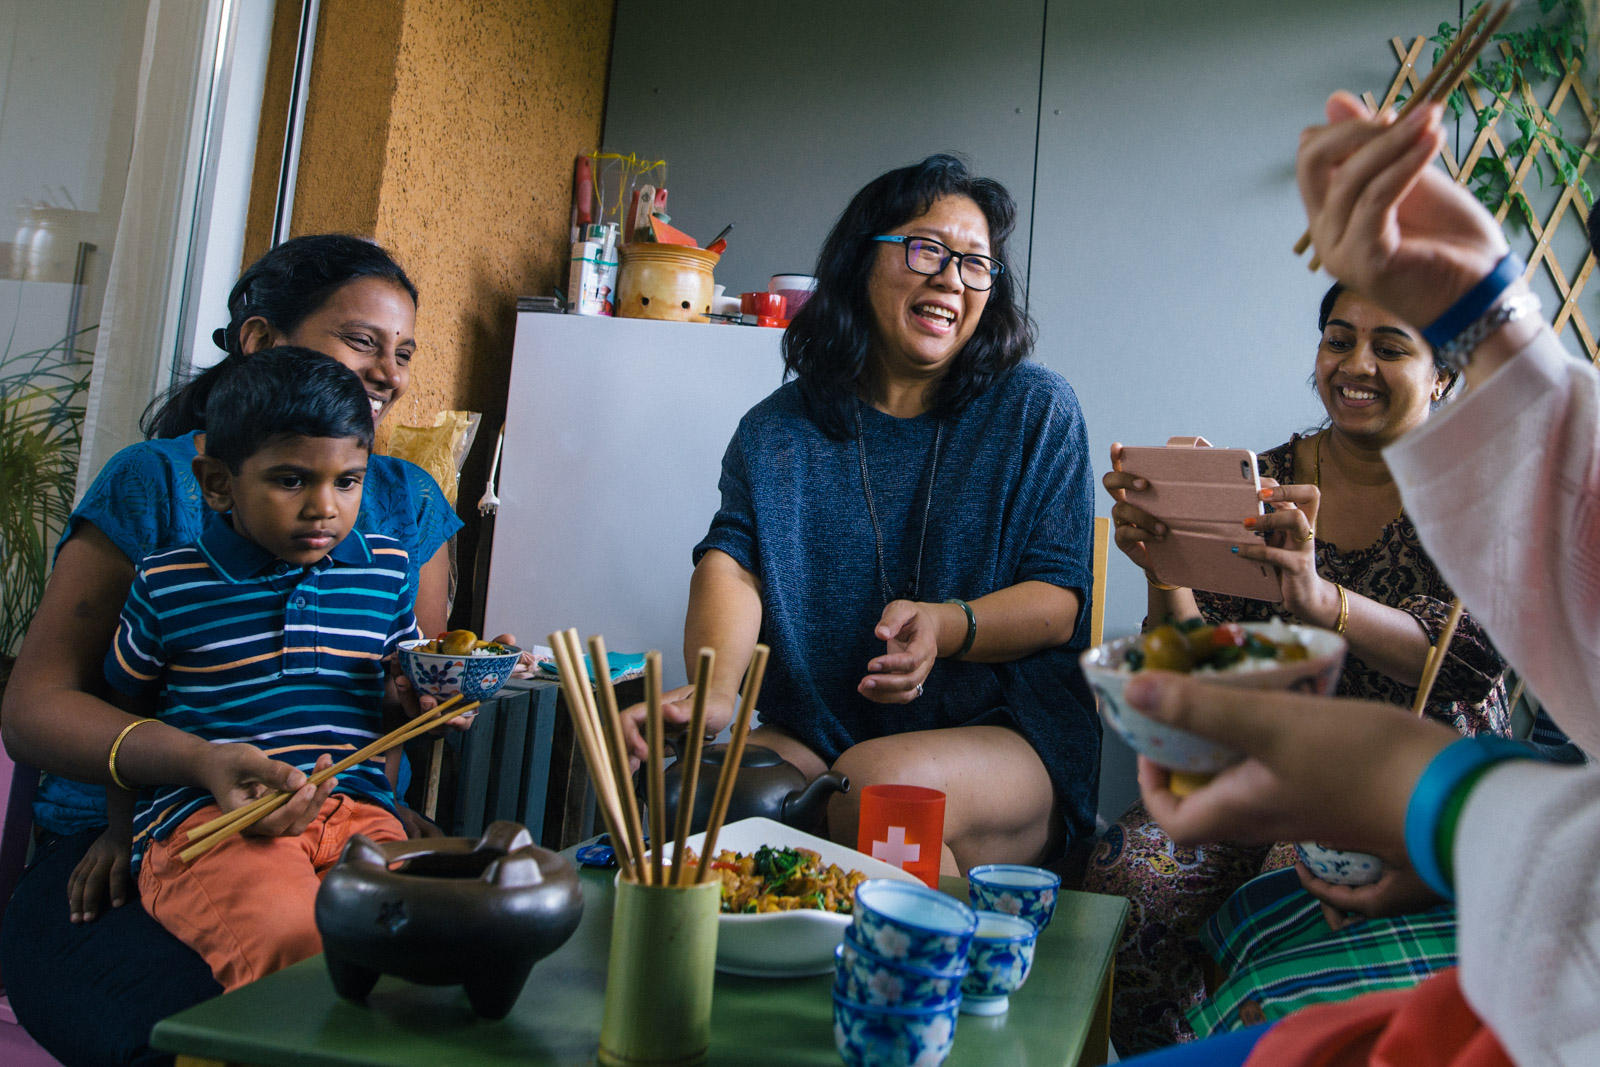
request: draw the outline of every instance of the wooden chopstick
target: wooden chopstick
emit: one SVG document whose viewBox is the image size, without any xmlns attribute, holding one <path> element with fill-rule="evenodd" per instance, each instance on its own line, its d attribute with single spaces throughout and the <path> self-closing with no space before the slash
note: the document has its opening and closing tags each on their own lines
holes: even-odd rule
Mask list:
<svg viewBox="0 0 1600 1067">
<path fill-rule="evenodd" d="M 462 705 L 455 701 L 437 706 L 321 771 L 308 775 L 308 784 L 318 785 L 369 758 L 381 754 L 477 707 L 477 700 Z M 274 792 L 226 815 L 202 825 L 218 827 L 205 834 L 198 834 L 199 826 L 188 834 L 189 845 L 178 854 L 181 861 L 189 862 L 242 831 L 284 805 L 298 790 Z"/>
<path fill-rule="evenodd" d="M 647 740 L 648 746 L 647 773 L 648 804 L 650 827 L 653 883 L 657 885 L 664 885 L 664 871 L 662 851 L 666 842 L 666 825 L 664 807 L 662 672 L 661 654 L 656 650 L 646 654 L 645 671 L 645 688 L 647 712 Z"/>
<path fill-rule="evenodd" d="M 186 833 L 186 840 L 193 842 L 252 814 L 255 810 L 265 807 L 279 794 L 273 790 L 248 803 L 189 829 Z M 419 722 L 434 717 L 460 703 L 461 695 L 457 694 L 391 731 L 386 736 L 359 751 L 356 756 L 377 745 L 400 735 Z"/>
<path fill-rule="evenodd" d="M 1424 671 L 1413 707 L 1414 714 L 1419 718 L 1424 716 L 1429 697 L 1463 613 L 1463 605 L 1458 597 L 1452 603 L 1450 611 L 1438 640 L 1432 647 L 1424 667 Z"/>
<path fill-rule="evenodd" d="M 699 652 L 689 727 L 680 757 L 683 767 L 680 782 L 676 823 L 672 885 L 689 886 L 685 859 L 686 842 L 691 827 L 697 792 L 699 766 L 704 738 L 705 711 L 716 654 L 711 648 L 702 648 Z M 709 862 L 703 854 L 699 860 L 702 866 Z"/>
<path fill-rule="evenodd" d="M 1444 102 L 1454 92 L 1466 75 L 1482 50 L 1490 41 L 1513 8 L 1512 0 L 1507 0 L 1492 11 L 1484 4 L 1462 27 L 1456 38 L 1441 56 L 1419 87 L 1396 112 L 1396 119 L 1402 118 L 1421 102 Z M 1294 255 L 1302 254 L 1311 244 L 1312 238 L 1308 228 L 1293 246 Z M 1314 255 L 1307 268 L 1314 271 L 1321 267 L 1321 257 Z"/>
<path fill-rule="evenodd" d="M 600 702 L 601 719 L 604 727 L 602 735 L 607 747 L 629 843 L 635 861 L 638 880 L 644 884 L 655 884 L 649 869 L 643 862 L 644 850 L 640 815 L 635 791 L 631 786 L 631 778 L 621 724 L 620 712 L 609 673 L 609 661 L 603 637 L 594 634 L 588 641 Z"/>
<path fill-rule="evenodd" d="M 597 803 L 611 839 L 613 850 L 625 875 L 638 879 L 636 859 L 630 852 L 630 843 L 626 835 L 610 766 L 599 739 L 597 717 L 592 706 L 592 696 L 576 631 L 571 629 L 550 635 L 552 647 L 556 655 L 569 712 L 596 791 Z"/>
<path fill-rule="evenodd" d="M 723 763 L 703 842 L 701 858 L 696 877 L 696 884 L 705 883 L 712 867 L 717 838 L 726 817 L 749 731 L 750 721 L 763 680 L 769 654 L 769 647 L 757 643 L 745 680 L 742 698 Z"/>
</svg>

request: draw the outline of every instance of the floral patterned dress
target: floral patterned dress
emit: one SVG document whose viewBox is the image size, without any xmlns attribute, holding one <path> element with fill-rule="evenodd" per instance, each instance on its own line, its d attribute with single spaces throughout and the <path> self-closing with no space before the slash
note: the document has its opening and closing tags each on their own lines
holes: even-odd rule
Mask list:
<svg viewBox="0 0 1600 1067">
<path fill-rule="evenodd" d="M 1133 905 L 1116 960 L 1118 989 L 1112 1005 L 1112 1037 L 1121 1053 L 1144 1051 L 1195 1037 L 1188 1014 L 1206 1000 L 1206 976 L 1227 978 L 1247 962 L 1218 950 L 1228 972 L 1218 976 L 1200 929 L 1250 878 L 1294 863 L 1292 845 L 1250 846 L 1219 844 L 1186 849 L 1172 842 L 1137 801 L 1102 837 L 1089 864 L 1084 889 L 1128 897 Z M 1412 614 L 1432 643 L 1440 636 L 1454 596 L 1421 546 L 1414 526 L 1402 511 L 1369 546 L 1346 550 L 1320 539 L 1315 546 L 1317 573 L 1355 593 Z M 1502 678 L 1505 664 L 1477 623 L 1464 614 L 1433 689 L 1428 714 L 1466 734 L 1509 732 L 1509 710 Z M 1380 673 L 1353 653 L 1347 657 L 1337 694 L 1344 697 L 1388 701 L 1408 708 L 1416 697 L 1415 688 Z M 1284 613 L 1271 603 L 1197 591 L 1196 601 L 1207 622 L 1265 620 Z M 1286 484 L 1298 481 L 1293 463 L 1296 438 L 1257 457 L 1260 474 Z M 1252 1021 L 1251 997 L 1240 994 L 1221 1020 L 1208 1019 L 1204 1030 Z M 1227 931 L 1212 931 L 1214 947 L 1248 922 L 1248 914 L 1235 916 Z M 1340 987 L 1339 998 L 1373 989 L 1346 981 Z M 1344 928 L 1368 932 L 1390 920 L 1371 920 Z"/>
</svg>

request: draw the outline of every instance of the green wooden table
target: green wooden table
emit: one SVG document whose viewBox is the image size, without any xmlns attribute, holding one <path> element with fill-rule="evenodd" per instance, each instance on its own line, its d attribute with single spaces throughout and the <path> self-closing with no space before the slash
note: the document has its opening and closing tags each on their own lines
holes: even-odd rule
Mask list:
<svg viewBox="0 0 1600 1067">
<path fill-rule="evenodd" d="M 383 977 L 364 1008 L 336 997 L 320 955 L 165 1020 L 153 1030 L 154 1047 L 178 1054 L 180 1065 L 219 1062 L 261 1065 L 593 1064 L 598 1045 L 613 893 L 612 872 L 583 871 L 585 914 L 577 932 L 558 952 L 537 964 L 516 1006 L 504 1021 L 484 1021 L 473 1015 L 459 987 L 425 987 Z M 1005 1015 L 990 1018 L 962 1015 L 959 1020 L 949 1065 L 1096 1064 L 1104 1063 L 1114 950 L 1129 906 L 1123 898 L 1064 891 L 1053 920 L 1039 940 L 1033 972 Z M 839 1064 L 832 1035 L 831 976 L 781 980 L 716 976 L 710 1064 Z M 965 900 L 965 881 L 946 878 L 943 889 Z"/>
</svg>

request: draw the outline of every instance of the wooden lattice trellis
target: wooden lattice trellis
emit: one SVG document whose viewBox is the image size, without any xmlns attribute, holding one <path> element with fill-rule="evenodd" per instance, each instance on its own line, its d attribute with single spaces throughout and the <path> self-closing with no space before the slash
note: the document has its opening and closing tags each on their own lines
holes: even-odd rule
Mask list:
<svg viewBox="0 0 1600 1067">
<path fill-rule="evenodd" d="M 1528 235 L 1534 243 L 1524 254 L 1530 279 L 1542 268 L 1561 301 L 1551 312 L 1552 327 L 1559 335 L 1570 322 L 1584 351 L 1593 362 L 1600 363 L 1600 346 L 1577 301 L 1596 266 L 1594 252 L 1585 252 L 1577 273 L 1569 280 L 1553 246 L 1553 237 L 1564 221 L 1584 231 L 1588 207 L 1577 184 L 1563 183 L 1547 218 L 1541 220 L 1524 191 L 1524 183 L 1534 170 L 1538 153 L 1549 152 L 1541 138 L 1534 138 L 1526 156 L 1511 158 L 1497 128 L 1504 104 L 1492 98 L 1487 103 L 1494 108 L 1494 120 L 1479 128 L 1464 159 L 1458 163 L 1448 146 L 1441 154 L 1446 169 L 1459 182 L 1465 183 L 1486 154 L 1492 154 L 1511 173 L 1508 187 L 1495 215 L 1503 224 L 1513 205 L 1513 197 L 1521 194 L 1529 206 Z M 1559 115 L 1569 95 L 1576 101 L 1588 126 L 1579 138 L 1564 130 L 1569 140 L 1586 142 L 1596 124 L 1595 101 L 1582 83 L 1580 66 L 1573 61 L 1556 84 L 1547 105 L 1541 111 L 1532 88 L 1519 76 L 1516 89 L 1540 131 L 1550 126 L 1545 114 Z M 1400 38 L 1390 39 L 1400 67 L 1380 106 L 1391 107 L 1402 92 L 1411 95 L 1421 83 L 1415 67 L 1429 39 L 1418 37 L 1407 47 Z M 1469 79 L 1462 86 L 1472 107 L 1481 112 L 1486 105 L 1484 92 Z M 1587 153 L 1575 166 L 1580 178 L 1589 162 Z M 1379 106 L 1370 93 L 1365 96 L 1369 107 Z M 1508 57 L 1511 51 L 1503 42 L 1501 48 Z M 1588 248 L 1587 234 L 1583 234 L 1583 247 Z"/>
</svg>

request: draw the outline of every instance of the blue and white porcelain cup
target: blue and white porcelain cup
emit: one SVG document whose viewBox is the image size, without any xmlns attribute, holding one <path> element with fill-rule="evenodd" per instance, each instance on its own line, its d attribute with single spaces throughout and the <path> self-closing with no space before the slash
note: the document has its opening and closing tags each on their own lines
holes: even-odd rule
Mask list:
<svg viewBox="0 0 1600 1067">
<path fill-rule="evenodd" d="M 974 909 L 996 911 L 1028 919 L 1041 931 L 1049 924 L 1056 906 L 1060 885 L 1060 876 L 1042 868 L 1015 864 L 987 864 L 971 868 L 968 873 L 969 897 Z"/>
<path fill-rule="evenodd" d="M 1313 842 L 1300 842 L 1295 847 L 1298 858 L 1320 880 L 1338 885 L 1359 886 L 1374 883 L 1383 875 L 1382 859 L 1368 853 L 1336 849 Z"/>
<path fill-rule="evenodd" d="M 946 1059 L 953 1043 L 960 1000 L 959 993 L 940 1004 L 924 1009 L 881 1007 L 859 1003 L 836 992 L 833 997 L 834 1032 L 836 1049 L 849 1067 L 936 1067 Z"/>
<path fill-rule="evenodd" d="M 1008 1011 L 1010 995 L 1021 987 L 1031 969 L 1039 930 L 1027 919 L 995 911 L 979 911 L 977 928 L 969 952 L 969 967 L 961 985 L 962 995 L 960 1012 L 979 1015 L 997 1015 Z"/>
<path fill-rule="evenodd" d="M 888 879 L 874 879 L 863 883 L 856 889 L 852 922 L 858 943 L 883 959 L 936 971 L 952 971 L 964 965 L 977 920 L 973 910 L 961 901 L 923 885 Z"/>
<path fill-rule="evenodd" d="M 872 1006 L 915 1008 L 930 1008 L 960 994 L 962 980 L 966 972 L 966 960 L 958 969 L 942 972 L 883 959 L 860 944 L 853 935 L 853 928 L 847 928 L 845 936 L 835 950 L 836 972 L 835 991 L 851 1000 Z"/>
</svg>

